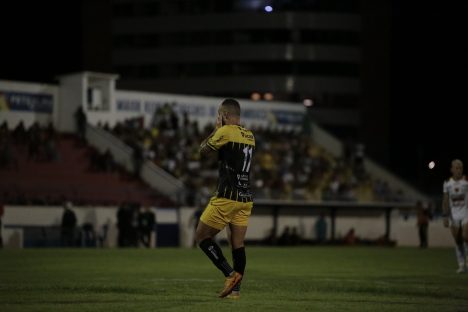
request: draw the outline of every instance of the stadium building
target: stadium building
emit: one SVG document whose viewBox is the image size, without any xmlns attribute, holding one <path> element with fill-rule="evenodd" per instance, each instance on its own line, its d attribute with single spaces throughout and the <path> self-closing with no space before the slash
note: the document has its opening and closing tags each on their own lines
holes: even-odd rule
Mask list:
<svg viewBox="0 0 468 312">
<path fill-rule="evenodd" d="M 6 205 L 3 227 L 8 241 L 15 246 L 55 246 L 61 211 L 60 205 L 65 198 L 75 203 L 79 222 L 100 228 L 107 224 L 116 231 L 118 212 L 123 203 L 131 203 L 137 206 L 150 206 L 158 212 L 158 246 L 186 246 L 191 244 L 188 223 L 197 201 L 189 196 L 209 194 L 215 172 L 190 156 L 190 150 L 197 149 L 201 129 L 209 129 L 222 98 L 168 94 L 115 89 L 118 75 L 90 72 L 84 72 L 61 76 L 58 85 L 0 81 L 1 105 L 2 155 L 6 155 L 0 171 L 2 200 Z M 335 242 L 352 225 L 359 224 L 358 234 L 376 239 L 380 237 L 408 246 L 415 243 L 407 233 L 413 231 L 415 225 L 402 219 L 401 213 L 411 211 L 415 200 L 429 200 L 424 195 L 368 158 L 363 158 L 358 167 L 341 162 L 344 150 L 343 143 L 322 128 L 313 124 L 310 138 L 300 138 L 305 112 L 305 107 L 278 102 L 242 100 L 244 125 L 255 129 L 261 147 L 258 152 L 260 159 L 254 166 L 253 186 L 256 196 L 256 209 L 251 221 L 256 225 L 249 231 L 248 240 L 259 242 L 271 227 L 277 234 L 285 225 L 294 224 L 303 229 L 302 234 L 306 240 L 313 240 L 314 234 L 308 230 L 321 212 L 327 212 L 331 222 L 328 237 Z M 274 159 L 283 171 L 272 174 L 281 178 L 272 184 L 262 174 L 264 161 L 269 158 Z M 137 179 L 126 178 L 126 172 L 135 172 L 135 151 L 140 146 L 144 151 Z M 76 135 L 76 115 L 80 108 L 86 113 L 88 125 Z M 433 226 L 435 245 L 447 243 L 444 228 Z M 37 241 L 37 231 L 44 227 L 49 230 L 46 241 Z M 295 155 L 290 152 L 300 152 L 296 163 L 287 160 Z M 108 237 L 111 247 L 116 245 L 116 236 Z M 102 160 L 103 156 L 113 164 Z"/>
<path fill-rule="evenodd" d="M 388 160 L 388 150 L 384 142 L 388 140 L 389 70 L 389 28 L 388 3 L 373 4 L 369 1 L 320 0 L 316 1 L 264 0 L 259 1 L 231 0 L 226 1 L 204 0 L 147 1 L 114 0 L 110 2 L 84 2 L 83 12 L 94 12 L 83 16 L 83 69 L 118 73 L 120 78 L 116 85 L 122 89 L 159 92 L 282 101 L 301 105 L 304 100 L 310 100 L 314 107 L 313 120 L 344 140 L 365 143 L 367 154 L 385 164 Z M 95 42 L 101 43 L 96 51 Z"/>
</svg>

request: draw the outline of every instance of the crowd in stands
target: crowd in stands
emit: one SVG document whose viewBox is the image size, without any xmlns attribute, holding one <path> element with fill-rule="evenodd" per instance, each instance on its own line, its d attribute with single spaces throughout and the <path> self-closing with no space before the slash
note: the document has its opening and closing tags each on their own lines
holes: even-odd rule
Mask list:
<svg viewBox="0 0 468 312">
<path fill-rule="evenodd" d="M 37 122 L 26 128 L 23 121 L 19 122 L 14 129 L 10 129 L 6 121 L 0 125 L 0 171 L 13 173 L 19 171 L 19 162 L 22 161 L 28 163 L 60 163 L 62 156 L 59 146 L 61 135 L 57 132 L 52 123 L 42 126 Z M 9 190 L 2 190 L 0 197 L 5 203 L 21 205 L 60 205 L 66 200 L 66 196 L 50 196 L 46 194 L 42 196 L 27 194 L 20 189 L 15 191 Z M 86 146 L 87 156 L 89 160 L 88 169 L 89 172 L 111 173 L 117 171 L 121 172 L 122 170 L 115 162 L 112 155 L 109 150 L 101 152 L 90 146 Z M 77 145 L 86 145 L 81 136 L 77 141 Z"/>
<path fill-rule="evenodd" d="M 256 199 L 263 199 L 349 201 L 367 202 L 372 201 L 403 201 L 403 192 L 391 190 L 386 182 L 371 178 L 363 166 L 362 161 L 356 161 L 352 154 L 347 157 L 337 158 L 312 141 L 310 137 L 301 130 L 277 130 L 258 127 L 253 129 L 256 141 L 256 156 L 251 175 L 252 187 Z M 130 119 L 110 127 L 106 124 L 100 126 L 111 132 L 132 147 L 140 166 L 143 159 L 148 159 L 182 181 L 188 188 L 187 204 L 196 205 L 209 197 L 215 188 L 217 176 L 217 159 L 201 160 L 198 151 L 200 142 L 211 133 L 214 125 L 208 125 L 202 129 L 184 113 L 180 121 L 172 105 L 167 104 L 155 111 L 153 119 L 149 127 L 144 127 L 143 118 Z"/>
<path fill-rule="evenodd" d="M 29 161 L 43 161 L 50 162 L 57 161 L 60 157 L 57 147 L 58 138 L 57 133 L 52 123 L 45 127 L 41 127 L 37 122 L 27 129 L 25 127 L 23 121 L 19 122 L 13 131 L 9 131 L 7 122 L 5 121 L 0 127 L 0 169 L 17 169 L 18 165 L 17 158 L 17 152 L 25 152 Z M 15 145 L 20 147 L 19 151 L 15 150 Z"/>
<path fill-rule="evenodd" d="M 256 199 L 308 200 L 322 201 L 356 201 L 360 202 L 381 201 L 402 201 L 404 196 L 401 191 L 391 190 L 386 182 L 371 178 L 359 160 L 351 153 L 346 153 L 340 158 L 335 157 L 323 148 L 313 142 L 307 131 L 295 130 L 278 130 L 258 127 L 253 129 L 256 141 L 256 156 L 252 167 L 251 180 L 252 188 Z M 149 127 L 144 127 L 143 118 L 136 118 L 117 123 L 112 129 L 108 124 L 100 124 L 101 127 L 117 136 L 134 150 L 134 174 L 138 177 L 144 160 L 150 160 L 183 182 L 187 188 L 186 204 L 196 206 L 206 201 L 215 188 L 217 177 L 217 160 L 214 158 L 202 161 L 198 152 L 200 142 L 211 133 L 214 125 L 206 125 L 203 129 L 185 113 L 180 117 L 175 111 L 173 105 L 167 104 L 156 110 Z M 59 161 L 58 135 L 52 124 L 42 128 L 37 122 L 27 129 L 21 121 L 12 132 L 8 130 L 8 126 L 5 121 L 0 127 L 0 169 L 15 169 L 18 165 L 15 153 L 26 152 L 28 161 L 39 161 L 52 162 Z M 109 150 L 102 153 L 90 148 L 90 170 L 100 172 L 114 172 L 117 166 Z M 79 125 L 80 118 L 77 111 L 77 129 L 82 129 Z"/>
</svg>

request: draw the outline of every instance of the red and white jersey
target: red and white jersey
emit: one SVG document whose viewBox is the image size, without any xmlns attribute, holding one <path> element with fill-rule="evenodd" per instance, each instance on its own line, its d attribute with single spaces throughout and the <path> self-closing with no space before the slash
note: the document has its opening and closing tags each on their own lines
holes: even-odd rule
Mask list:
<svg viewBox="0 0 468 312">
<path fill-rule="evenodd" d="M 451 210 L 452 218 L 457 219 L 462 219 L 468 216 L 468 182 L 464 176 L 459 180 L 455 180 L 451 177 L 449 180 L 444 182 L 443 189 L 444 194 L 447 193 L 449 198 L 449 206 Z"/>
</svg>

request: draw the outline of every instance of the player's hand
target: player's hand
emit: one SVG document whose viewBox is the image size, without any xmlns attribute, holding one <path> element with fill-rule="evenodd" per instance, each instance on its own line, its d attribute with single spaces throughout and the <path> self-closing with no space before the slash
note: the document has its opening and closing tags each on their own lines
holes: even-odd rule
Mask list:
<svg viewBox="0 0 468 312">
<path fill-rule="evenodd" d="M 215 128 L 217 129 L 221 127 L 222 127 L 222 115 L 220 114 L 218 114 L 216 122 L 216 124 Z"/>
<path fill-rule="evenodd" d="M 444 227 L 447 227 L 445 228 L 449 227 L 449 219 L 448 218 L 444 218 L 443 221 Z"/>
</svg>

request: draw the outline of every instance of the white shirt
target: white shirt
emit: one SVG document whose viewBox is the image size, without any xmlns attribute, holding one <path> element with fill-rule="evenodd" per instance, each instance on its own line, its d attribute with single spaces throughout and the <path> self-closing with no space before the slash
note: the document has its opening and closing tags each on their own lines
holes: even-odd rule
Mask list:
<svg viewBox="0 0 468 312">
<path fill-rule="evenodd" d="M 451 177 L 449 180 L 444 182 L 443 189 L 444 194 L 448 194 L 449 200 L 449 206 L 451 210 L 451 214 L 453 219 L 462 219 L 467 216 L 468 208 L 468 182 L 465 178 L 465 175 L 459 180 L 455 180 Z"/>
</svg>

